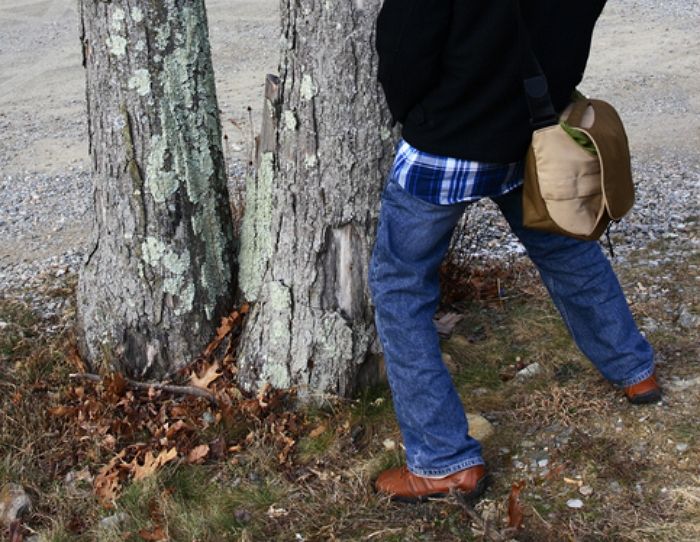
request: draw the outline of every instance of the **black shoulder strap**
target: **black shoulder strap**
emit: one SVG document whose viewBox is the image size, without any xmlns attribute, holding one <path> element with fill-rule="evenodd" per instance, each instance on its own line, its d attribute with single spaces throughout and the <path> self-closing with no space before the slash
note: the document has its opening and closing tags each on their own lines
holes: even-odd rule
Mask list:
<svg viewBox="0 0 700 542">
<path fill-rule="evenodd" d="M 522 58 L 521 62 L 524 87 L 531 118 L 532 129 L 537 129 L 557 124 L 559 120 L 550 96 L 546 77 L 532 47 L 529 34 L 522 16 L 519 0 L 515 1 L 519 40 L 519 46 Z"/>
</svg>

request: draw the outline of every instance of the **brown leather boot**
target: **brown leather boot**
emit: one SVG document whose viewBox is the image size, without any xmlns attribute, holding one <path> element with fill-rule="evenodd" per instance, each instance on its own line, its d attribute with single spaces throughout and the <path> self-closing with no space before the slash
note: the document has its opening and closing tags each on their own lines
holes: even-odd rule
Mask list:
<svg viewBox="0 0 700 542">
<path fill-rule="evenodd" d="M 460 471 L 443 478 L 436 479 L 419 476 L 410 472 L 406 466 L 390 469 L 381 473 L 375 482 L 375 488 L 380 493 L 390 495 L 392 500 L 407 502 L 421 502 L 431 498 L 446 497 L 452 489 L 463 498 L 470 500 L 475 499 L 482 495 L 488 485 L 488 478 L 483 465 L 479 465 Z"/>
<path fill-rule="evenodd" d="M 658 384 L 655 372 L 652 376 L 634 385 L 624 388 L 624 393 L 631 404 L 645 404 L 654 403 L 660 401 L 662 397 L 662 391 Z"/>
</svg>

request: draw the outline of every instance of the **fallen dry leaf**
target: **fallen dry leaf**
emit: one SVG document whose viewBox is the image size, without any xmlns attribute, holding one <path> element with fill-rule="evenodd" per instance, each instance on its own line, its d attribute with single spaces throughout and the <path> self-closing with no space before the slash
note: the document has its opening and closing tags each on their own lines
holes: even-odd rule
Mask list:
<svg viewBox="0 0 700 542">
<path fill-rule="evenodd" d="M 50 408 L 47 411 L 49 415 L 58 417 L 69 416 L 74 415 L 77 411 L 77 409 L 73 407 L 61 406 Z"/>
<path fill-rule="evenodd" d="M 322 434 L 327 430 L 327 428 L 325 424 L 321 424 L 309 433 L 310 438 L 316 438 Z"/>
<path fill-rule="evenodd" d="M 123 396 L 127 389 L 128 385 L 126 378 L 122 374 L 118 373 L 113 373 L 107 376 L 103 380 L 103 384 L 106 392 L 112 394 L 115 398 Z"/>
<path fill-rule="evenodd" d="M 508 500 L 508 519 L 509 517 L 508 527 L 515 529 L 522 529 L 524 517 L 522 506 L 519 500 L 520 494 L 522 490 L 526 486 L 526 482 L 524 480 L 512 484 L 512 488 Z"/>
<path fill-rule="evenodd" d="M 211 356 L 216 350 L 224 339 L 234 328 L 241 321 L 243 316 L 249 311 L 249 304 L 245 304 L 238 310 L 234 311 L 228 316 L 223 318 L 220 326 L 218 327 L 216 336 L 206 348 L 204 352 L 204 357 L 207 358 Z"/>
<path fill-rule="evenodd" d="M 219 370 L 218 362 L 214 362 L 213 364 L 208 366 L 201 377 L 197 376 L 196 372 L 192 371 L 190 378 L 190 384 L 195 387 L 203 389 L 207 389 L 210 384 L 221 376 L 223 374 Z"/>
<path fill-rule="evenodd" d="M 24 542 L 24 537 L 22 529 L 22 524 L 20 520 L 15 520 L 10 523 L 9 530 L 9 542 Z"/>
<path fill-rule="evenodd" d="M 119 492 L 120 486 L 118 466 L 121 462 L 127 450 L 123 450 L 114 457 L 105 465 L 100 469 L 94 479 L 93 486 L 94 491 L 100 502 L 107 507 L 111 507 Z"/>
<path fill-rule="evenodd" d="M 157 526 L 151 529 L 143 529 L 139 530 L 138 534 L 143 540 L 152 541 L 158 541 L 167 540 L 168 538 L 165 532 L 161 526 Z"/>
<path fill-rule="evenodd" d="M 177 449 L 174 447 L 168 450 L 161 450 L 158 456 L 154 456 L 151 450 L 147 451 L 145 456 L 143 465 L 140 465 L 136 458 L 129 464 L 129 468 L 133 473 L 134 480 L 140 480 L 152 475 L 156 470 L 177 457 Z"/>
<path fill-rule="evenodd" d="M 188 453 L 187 458 L 187 462 L 191 464 L 200 463 L 206 458 L 209 453 L 210 449 L 207 444 L 203 444 L 195 447 Z"/>
<path fill-rule="evenodd" d="M 451 335 L 456 325 L 464 319 L 464 315 L 452 312 L 453 313 L 446 313 L 439 318 L 435 318 L 434 321 L 438 334 L 443 338 L 449 338 Z"/>
</svg>

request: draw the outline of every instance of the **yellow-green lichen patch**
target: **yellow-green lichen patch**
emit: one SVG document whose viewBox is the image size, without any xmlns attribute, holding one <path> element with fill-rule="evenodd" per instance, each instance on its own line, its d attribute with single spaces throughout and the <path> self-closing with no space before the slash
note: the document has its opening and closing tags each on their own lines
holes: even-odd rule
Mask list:
<svg viewBox="0 0 700 542">
<path fill-rule="evenodd" d="M 241 241 L 239 257 L 239 285 L 248 300 L 253 301 L 257 299 L 268 260 L 272 250 L 272 241 L 270 235 L 270 229 L 272 218 L 272 189 L 274 174 L 274 154 L 269 152 L 262 155 L 259 169 L 255 178 L 250 178 L 246 184 L 246 209 L 241 230 Z"/>
<path fill-rule="evenodd" d="M 288 131 L 295 131 L 298 126 L 298 120 L 296 115 L 293 111 L 287 110 L 283 113 L 283 128 Z"/>
<path fill-rule="evenodd" d="M 180 254 L 160 240 L 154 237 L 148 237 L 141 243 L 141 256 L 144 263 L 148 266 L 157 270 L 159 275 L 163 278 L 161 291 L 178 297 L 179 301 L 176 311 L 180 314 L 191 310 L 194 297 L 194 286 L 187 283 L 186 279 L 190 272 L 190 252 L 186 249 Z"/>
<path fill-rule="evenodd" d="M 111 25 L 112 29 L 118 32 L 123 29 L 126 12 L 122 8 L 116 7 L 112 14 L 112 21 Z"/>
<path fill-rule="evenodd" d="M 137 23 L 141 22 L 144 18 L 144 15 L 142 10 L 138 7 L 132 7 L 131 10 L 131 16 L 133 21 Z"/>
<path fill-rule="evenodd" d="M 164 50 L 167 46 L 170 39 L 171 29 L 170 24 L 166 23 L 158 28 L 156 31 L 156 37 L 155 42 L 157 49 Z"/>
<path fill-rule="evenodd" d="M 166 170 L 165 160 L 166 155 L 169 151 L 167 141 L 163 138 L 159 136 L 153 136 L 151 140 L 151 149 L 147 160 L 146 173 L 146 186 L 156 202 L 162 203 L 177 191 L 179 185 L 176 173 L 172 169 Z"/>
<path fill-rule="evenodd" d="M 193 232 L 203 248 L 203 253 L 198 253 L 194 263 L 199 269 L 197 291 L 204 295 L 203 304 L 208 318 L 213 318 L 218 302 L 230 289 L 232 255 L 226 254 L 230 234 L 223 230 L 221 210 L 227 206 L 221 203 L 220 190 L 225 190 L 225 181 L 222 173 L 217 171 L 217 157 L 221 158 L 221 135 L 205 18 L 200 3 L 182 8 L 177 14 L 172 14 L 161 27 L 156 29 L 156 43 L 161 52 L 162 69 L 152 87 L 162 93 L 159 102 L 159 118 L 162 136 L 152 147 L 147 173 L 153 173 L 152 177 L 147 176 L 147 184 L 158 201 L 162 201 L 179 188 L 192 205 L 190 220 Z"/>
<path fill-rule="evenodd" d="M 127 42 L 126 39 L 121 36 L 111 36 L 106 39 L 106 44 L 111 54 L 117 57 L 121 57 L 125 55 Z"/>
<path fill-rule="evenodd" d="M 301 98 L 307 101 L 311 100 L 316 94 L 317 90 L 314 82 L 312 77 L 307 74 L 303 74 L 302 81 L 300 91 Z"/>
<path fill-rule="evenodd" d="M 291 385 L 289 371 L 282 353 L 289 351 L 291 339 L 292 303 L 292 294 L 289 288 L 280 282 L 274 281 L 267 284 L 268 291 L 267 299 L 269 315 L 274 315 L 270 318 L 268 343 L 269 351 L 274 354 L 269 357 L 264 367 L 264 380 L 268 381 L 273 387 L 282 389 Z"/>
<path fill-rule="evenodd" d="M 318 155 L 315 153 L 311 154 L 305 156 L 304 164 L 307 169 L 311 169 L 315 168 L 318 164 Z"/>
<path fill-rule="evenodd" d="M 129 89 L 134 90 L 141 96 L 147 96 L 150 92 L 150 87 L 151 83 L 149 71 L 145 69 L 139 69 L 135 71 L 133 76 L 129 79 L 128 84 Z"/>
</svg>

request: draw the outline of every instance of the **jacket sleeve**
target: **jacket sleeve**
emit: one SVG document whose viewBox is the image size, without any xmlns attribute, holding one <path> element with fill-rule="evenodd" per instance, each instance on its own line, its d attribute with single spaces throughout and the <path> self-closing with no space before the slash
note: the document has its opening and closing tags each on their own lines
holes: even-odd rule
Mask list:
<svg viewBox="0 0 700 542">
<path fill-rule="evenodd" d="M 403 122 L 410 111 L 432 87 L 436 85 L 440 74 L 440 63 L 449 30 L 453 0 L 385 0 L 377 21 L 376 45 L 379 57 L 378 78 L 384 90 L 390 110 L 395 121 Z"/>
</svg>

